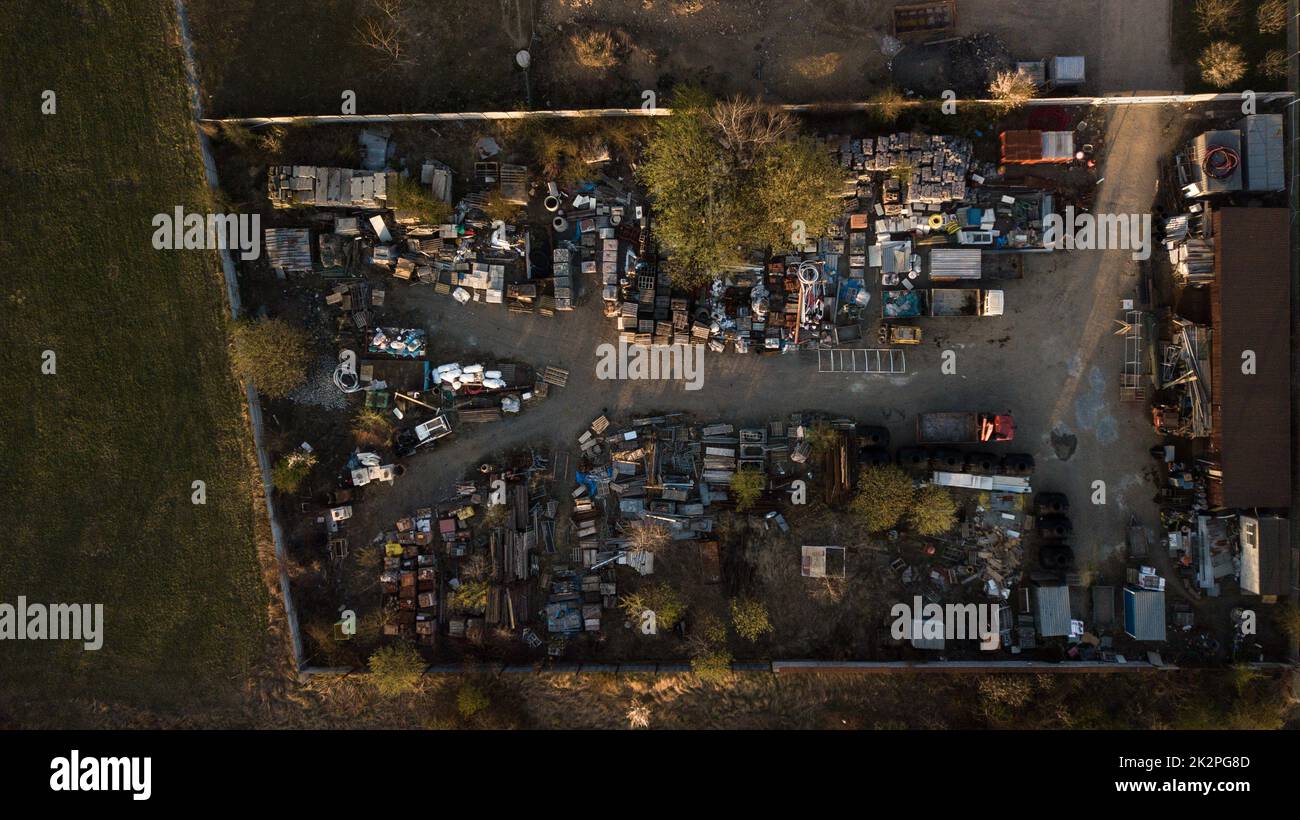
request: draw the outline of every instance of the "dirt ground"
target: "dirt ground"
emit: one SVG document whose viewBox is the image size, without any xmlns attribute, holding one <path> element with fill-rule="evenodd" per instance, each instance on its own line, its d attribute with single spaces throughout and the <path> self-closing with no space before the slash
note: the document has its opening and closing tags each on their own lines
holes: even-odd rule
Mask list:
<svg viewBox="0 0 1300 820">
<path fill-rule="evenodd" d="M 639 107 L 647 90 L 661 95 L 687 79 L 721 94 L 744 93 L 783 103 L 864 99 L 889 82 L 889 57 L 900 45 L 891 38 L 893 1 L 885 0 L 500 0 L 494 3 L 447 0 L 425 5 L 403 0 L 326 0 L 309 4 L 290 0 L 189 0 L 192 27 L 209 116 L 339 113 L 343 90 L 356 91 L 357 113 L 380 113 L 572 107 Z M 1089 81 L 1082 91 L 1096 94 L 1180 90 L 1182 74 L 1171 47 L 1170 0 L 1078 0 L 1064 14 L 1058 5 L 1027 0 L 961 0 L 955 34 L 996 33 L 1018 59 L 1080 53 L 1087 58 Z M 609 37 L 602 59 L 583 65 L 575 39 Z M 373 48 L 375 28 L 390 36 L 396 51 Z M 532 63 L 526 74 L 514 59 L 519 49 L 529 49 Z"/>
</svg>

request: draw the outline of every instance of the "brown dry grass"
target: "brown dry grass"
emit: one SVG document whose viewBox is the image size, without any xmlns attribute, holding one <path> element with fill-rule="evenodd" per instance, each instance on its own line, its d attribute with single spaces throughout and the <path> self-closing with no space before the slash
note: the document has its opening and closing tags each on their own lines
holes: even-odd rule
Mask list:
<svg viewBox="0 0 1300 820">
<path fill-rule="evenodd" d="M 569 43 L 574 59 L 579 65 L 593 69 L 609 69 L 620 63 L 626 50 L 619 36 L 608 31 L 591 31 L 584 33 L 571 35 Z"/>
<path fill-rule="evenodd" d="M 812 80 L 824 79 L 833 75 L 839 70 L 843 61 L 840 52 L 828 52 L 820 55 L 809 55 L 796 60 L 793 65 L 796 72 L 805 79 Z"/>
</svg>

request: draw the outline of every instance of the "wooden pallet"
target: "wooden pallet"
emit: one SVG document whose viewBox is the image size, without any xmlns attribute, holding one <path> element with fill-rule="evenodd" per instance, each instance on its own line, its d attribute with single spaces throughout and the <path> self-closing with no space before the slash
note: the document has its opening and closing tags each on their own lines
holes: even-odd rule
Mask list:
<svg viewBox="0 0 1300 820">
<path fill-rule="evenodd" d="M 543 381 L 557 387 L 564 387 L 567 383 L 568 376 L 569 374 L 567 370 L 551 366 L 547 366 L 544 371 L 542 378 Z"/>
</svg>

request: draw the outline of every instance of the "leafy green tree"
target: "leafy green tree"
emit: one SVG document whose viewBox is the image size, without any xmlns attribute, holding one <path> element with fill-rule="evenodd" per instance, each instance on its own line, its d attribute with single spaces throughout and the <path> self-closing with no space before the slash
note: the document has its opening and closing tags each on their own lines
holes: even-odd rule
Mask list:
<svg viewBox="0 0 1300 820">
<path fill-rule="evenodd" d="M 370 682 L 384 695 L 395 695 L 414 690 L 426 665 L 416 648 L 408 642 L 401 642 L 380 647 L 369 659 Z"/>
<path fill-rule="evenodd" d="M 738 635 L 746 640 L 754 642 L 764 635 L 773 631 L 766 605 L 757 599 L 749 598 L 738 598 L 732 600 L 730 604 L 732 623 Z"/>
<path fill-rule="evenodd" d="M 484 580 L 463 581 L 456 590 L 451 593 L 448 603 L 451 609 L 457 612 L 479 613 L 486 609 L 488 593 L 488 583 Z"/>
<path fill-rule="evenodd" d="M 232 364 L 237 375 L 246 381 L 251 381 L 263 395 L 275 398 L 284 398 L 305 382 L 307 368 L 311 357 L 307 335 L 304 330 L 279 319 L 264 318 L 256 320 L 235 322 L 232 331 Z"/>
<path fill-rule="evenodd" d="M 686 606 L 679 592 L 668 584 L 663 582 L 647 586 L 635 592 L 624 594 L 620 600 L 620 605 L 629 619 L 637 622 L 645 610 L 655 611 L 656 625 L 659 631 L 671 630 L 681 619 L 686 610 Z"/>
<path fill-rule="evenodd" d="M 881 532 L 895 527 L 910 507 L 914 493 L 912 481 L 906 473 L 894 465 L 864 467 L 859 476 L 857 492 L 850 505 L 850 511 L 869 532 Z"/>
<path fill-rule="evenodd" d="M 676 285 L 689 288 L 706 283 L 725 268 L 745 262 L 750 249 L 770 245 L 789 247 L 794 222 L 803 221 L 809 238 L 823 235 L 843 210 L 838 198 L 843 176 L 829 154 L 798 134 L 794 120 L 783 112 L 742 97 L 716 101 L 696 87 L 680 87 L 673 92 L 673 116 L 658 120 L 638 173 L 653 197 L 657 235 L 669 252 L 669 269 Z"/>
<path fill-rule="evenodd" d="M 919 535 L 930 536 L 938 535 L 950 531 L 956 524 L 956 504 L 950 492 L 944 488 L 936 485 L 926 485 L 917 492 L 911 507 L 907 513 L 907 522 Z"/>
<path fill-rule="evenodd" d="M 822 421 L 805 430 L 805 436 L 813 453 L 819 455 L 831 450 L 840 441 L 840 433 Z"/>
<path fill-rule="evenodd" d="M 749 468 L 743 468 L 733 473 L 729 481 L 730 488 L 736 499 L 736 511 L 744 512 L 753 507 L 764 491 L 766 484 L 766 477 L 761 471 Z"/>
</svg>

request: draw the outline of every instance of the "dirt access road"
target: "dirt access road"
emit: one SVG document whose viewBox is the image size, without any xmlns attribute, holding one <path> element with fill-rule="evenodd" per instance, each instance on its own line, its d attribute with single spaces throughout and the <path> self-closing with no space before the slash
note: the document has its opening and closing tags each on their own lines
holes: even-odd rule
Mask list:
<svg viewBox="0 0 1300 820">
<path fill-rule="evenodd" d="M 925 320 L 926 344 L 908 352 L 908 374 L 896 377 L 819 373 L 816 352 L 771 356 L 706 353 L 704 388 L 688 392 L 680 382 L 602 381 L 595 376 L 596 346 L 616 339 L 615 329 L 592 297 L 576 311 L 551 318 L 507 313 L 502 307 L 475 303 L 463 306 L 420 285 L 393 291 L 394 307 L 419 313 L 432 333 L 433 358 L 446 353 L 471 362 L 474 349 L 539 366 L 554 365 L 570 369 L 569 384 L 516 418 L 485 426 L 463 425 L 445 446 L 411 461 L 406 475 L 390 488 L 374 488 L 358 511 L 357 534 L 367 540 L 398 517 L 444 496 L 466 470 L 504 450 L 523 447 L 576 451 L 576 437 L 603 411 L 614 417 L 681 410 L 734 423 L 761 422 L 801 410 L 822 410 L 889 427 L 895 446 L 913 441 L 915 413 L 943 409 L 1011 410 L 1017 417 L 1019 433 L 1011 450 L 1033 453 L 1038 465 L 1035 488 L 1067 492 L 1074 506 L 1075 546 L 1082 567 L 1097 566 L 1122 547 L 1130 514 L 1153 527 L 1156 523 L 1148 450 L 1156 441 L 1141 402 L 1121 403 L 1117 392 L 1123 341 L 1112 334 L 1122 299 L 1134 295 L 1136 266 L 1125 250 L 1028 255 L 1024 279 L 1006 283 L 1007 314 L 1000 318 Z M 1157 158 L 1173 145 L 1184 115 L 1180 108 L 1145 106 L 1116 110 L 1109 115 L 1106 143 L 1110 149 L 1095 209 L 1121 213 L 1149 211 L 1156 184 Z M 957 353 L 957 374 L 940 373 L 942 350 Z M 1094 480 L 1106 482 L 1106 504 L 1090 505 Z"/>
</svg>

